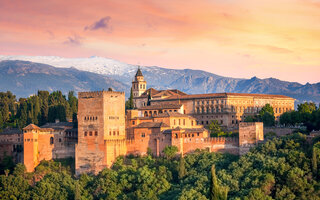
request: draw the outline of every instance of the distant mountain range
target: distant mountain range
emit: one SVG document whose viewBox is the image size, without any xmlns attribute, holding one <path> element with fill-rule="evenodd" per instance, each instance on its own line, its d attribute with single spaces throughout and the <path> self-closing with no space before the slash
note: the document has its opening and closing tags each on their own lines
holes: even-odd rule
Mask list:
<svg viewBox="0 0 320 200">
<path fill-rule="evenodd" d="M 126 91 L 127 96 L 130 90 L 131 82 L 137 69 L 137 66 L 124 63 L 110 59 L 98 57 L 82 58 L 66 58 L 50 56 L 0 56 L 0 86 L 0 90 L 9 90 L 20 96 L 27 96 L 34 93 L 39 89 L 45 89 L 51 91 L 59 89 L 65 92 L 72 90 L 78 91 L 107 89 L 111 87 L 116 90 Z M 262 79 L 255 77 L 248 79 L 244 79 L 225 77 L 213 74 L 205 71 L 186 69 L 182 70 L 170 69 L 152 66 L 150 67 L 140 67 L 143 73 L 147 82 L 148 87 L 153 87 L 157 89 L 178 89 L 190 94 L 203 93 L 229 92 L 244 93 L 283 94 L 297 99 L 297 103 L 308 101 L 320 102 L 320 82 L 315 84 L 302 84 L 295 82 L 282 81 L 274 78 Z"/>
</svg>

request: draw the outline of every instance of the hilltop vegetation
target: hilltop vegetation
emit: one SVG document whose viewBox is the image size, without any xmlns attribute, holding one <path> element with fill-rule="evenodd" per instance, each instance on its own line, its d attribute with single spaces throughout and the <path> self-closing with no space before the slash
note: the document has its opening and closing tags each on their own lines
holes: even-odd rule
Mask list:
<svg viewBox="0 0 320 200">
<path fill-rule="evenodd" d="M 248 154 L 241 157 L 227 154 L 211 153 L 204 151 L 200 151 L 181 157 L 154 158 L 150 155 L 142 157 L 120 157 L 111 169 L 105 169 L 96 176 L 84 174 L 79 177 L 74 178 L 71 162 L 43 161 L 36 169 L 34 173 L 26 173 L 23 165 L 19 164 L 11 171 L 6 171 L 6 175 L 0 175 L 0 199 L 7 199 L 129 199 L 170 199 L 188 200 L 225 199 L 226 195 L 228 199 L 320 199 L 320 143 L 315 141 L 314 145 L 307 144 L 304 135 L 300 134 L 274 139 L 251 150 Z"/>
<path fill-rule="evenodd" d="M 76 117 L 78 100 L 75 96 L 73 91 L 68 93 L 68 98 L 64 95 L 63 95 L 61 91 L 57 91 L 50 93 L 47 91 L 38 91 L 37 95 L 34 95 L 27 98 L 20 98 L 18 102 L 15 96 L 9 91 L 7 92 L 0 92 L 0 130 L 9 127 L 22 129 L 27 125 L 31 123 L 41 126 L 48 122 L 53 122 L 57 119 L 61 121 L 67 121 L 67 119 L 72 119 L 75 121 Z"/>
</svg>

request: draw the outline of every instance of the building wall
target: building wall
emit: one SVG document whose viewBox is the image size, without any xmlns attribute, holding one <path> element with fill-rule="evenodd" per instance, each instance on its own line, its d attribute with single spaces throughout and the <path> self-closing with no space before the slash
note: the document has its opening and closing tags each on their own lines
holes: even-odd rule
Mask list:
<svg viewBox="0 0 320 200">
<path fill-rule="evenodd" d="M 16 163 L 23 162 L 23 137 L 22 132 L 21 134 L 20 131 L 17 133 L 11 134 L 13 133 L 8 134 L 0 133 L 0 161 L 1 163 L 5 156 L 9 156 L 12 157 L 13 161 Z"/>
<path fill-rule="evenodd" d="M 261 122 L 241 122 L 239 125 L 239 154 L 242 155 L 248 152 L 250 148 L 256 145 L 259 141 L 263 141 L 264 139 L 263 127 L 263 123 Z"/>
<path fill-rule="evenodd" d="M 277 121 L 281 114 L 288 111 L 294 110 L 294 99 L 290 98 L 285 98 L 279 97 L 272 95 L 257 96 L 233 95 L 223 95 L 225 96 L 215 96 L 202 98 L 200 97 L 188 99 L 183 99 L 179 100 L 175 99 L 166 99 L 154 101 L 151 101 L 151 105 L 161 105 L 169 103 L 180 103 L 184 105 L 185 113 L 195 117 L 198 123 L 205 126 L 211 123 L 211 121 L 217 120 L 222 126 L 231 127 L 237 127 L 240 122 L 243 122 L 246 117 L 249 116 L 257 115 L 261 108 L 267 104 L 269 104 L 273 107 L 276 119 Z"/>
<path fill-rule="evenodd" d="M 104 168 L 110 167 L 118 155 L 124 155 L 126 151 L 125 140 L 125 97 L 123 92 L 102 91 L 100 92 L 80 92 L 78 95 L 79 99 L 78 104 L 78 143 L 76 146 L 76 157 L 75 161 L 76 165 L 76 174 L 85 173 L 83 172 L 96 174 Z"/>
</svg>

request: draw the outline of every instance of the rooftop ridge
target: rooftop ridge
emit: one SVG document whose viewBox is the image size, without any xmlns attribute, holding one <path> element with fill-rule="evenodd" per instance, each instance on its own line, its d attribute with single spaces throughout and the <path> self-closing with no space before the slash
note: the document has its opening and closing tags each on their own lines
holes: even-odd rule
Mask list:
<svg viewBox="0 0 320 200">
<path fill-rule="evenodd" d="M 78 97 L 81 98 L 96 97 L 102 96 L 102 95 L 107 93 L 110 94 L 125 94 L 125 92 L 111 91 L 107 91 L 103 90 L 101 91 L 94 91 L 82 92 L 78 92 Z"/>
</svg>

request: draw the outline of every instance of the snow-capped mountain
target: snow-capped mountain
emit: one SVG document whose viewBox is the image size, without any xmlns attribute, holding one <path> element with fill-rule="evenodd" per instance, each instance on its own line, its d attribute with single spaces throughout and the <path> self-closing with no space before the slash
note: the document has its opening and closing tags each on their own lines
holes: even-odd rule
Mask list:
<svg viewBox="0 0 320 200">
<path fill-rule="evenodd" d="M 249 93 L 280 94 L 289 96 L 297 99 L 297 103 L 308 101 L 320 102 L 320 83 L 303 85 L 299 83 L 283 81 L 273 78 L 261 79 L 254 77 L 250 79 L 244 79 L 225 77 L 199 70 L 194 70 L 188 69 L 180 70 L 157 67 L 155 66 L 149 67 L 141 66 L 142 72 L 147 82 L 147 87 L 153 87 L 156 89 L 178 89 L 187 93 L 192 94 L 224 92 Z M 94 73 L 98 77 L 105 76 L 108 80 L 108 85 L 118 89 L 125 87 L 127 97 L 130 90 L 131 82 L 137 70 L 138 66 L 128 64 L 111 59 L 99 57 L 79 58 L 67 58 L 52 56 L 0 56 L 0 62 L 6 60 L 15 60 L 30 61 L 36 64 L 45 64 L 53 66 L 57 68 L 63 68 L 76 69 L 84 72 L 91 73 L 92 81 L 103 80 L 99 79 L 94 80 Z M 85 84 L 81 88 L 86 88 L 86 79 L 77 75 L 77 83 Z M 99 87 L 87 87 L 92 90 L 104 87 L 99 82 Z M 0 89 L 12 88 L 11 86 L 1 85 Z M 17 75 L 16 80 L 20 81 L 21 77 Z M 4 79 L 7 75 L 4 72 Z M 34 67 L 31 63 L 29 67 Z M 41 80 L 44 84 L 46 80 Z M 4 66 L 9 64 L 5 62 Z M 72 76 L 73 72 L 68 75 Z M 49 83 L 54 85 L 54 82 Z M 124 85 L 120 87 L 121 83 Z"/>
<path fill-rule="evenodd" d="M 0 55 L 0 61 L 5 60 L 20 60 L 46 64 L 61 68 L 69 68 L 73 67 L 80 70 L 106 75 L 121 75 L 132 72 L 136 71 L 137 66 L 132 65 L 124 63 L 111 59 L 100 57 L 94 56 L 87 58 L 66 58 L 55 56 L 17 56 L 8 56 Z"/>
</svg>

